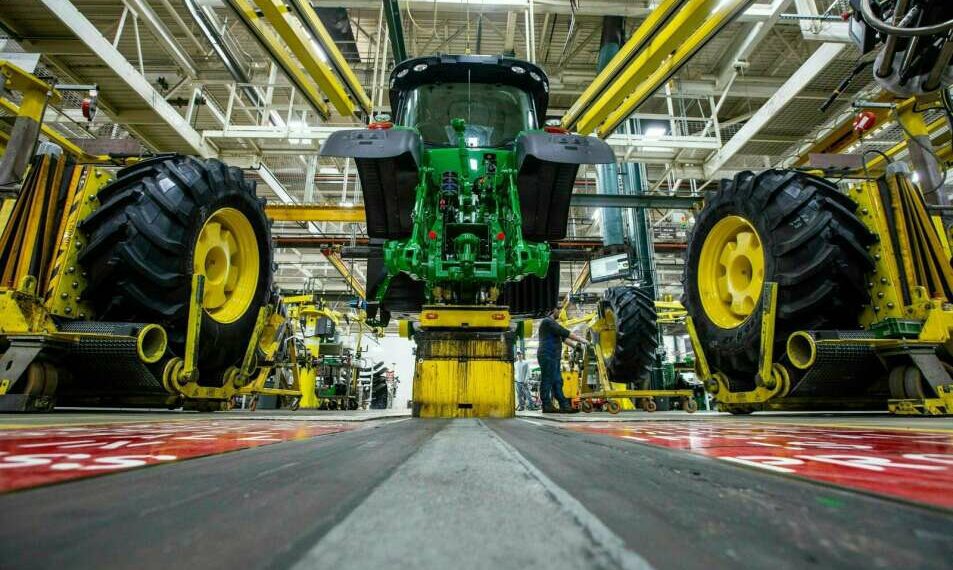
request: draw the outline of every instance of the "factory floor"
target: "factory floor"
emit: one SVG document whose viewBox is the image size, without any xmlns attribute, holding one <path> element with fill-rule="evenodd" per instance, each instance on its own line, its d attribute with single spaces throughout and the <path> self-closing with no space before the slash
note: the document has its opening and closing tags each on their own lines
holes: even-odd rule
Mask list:
<svg viewBox="0 0 953 570">
<path fill-rule="evenodd" d="M 231 412 L 210 414 L 115 411 L 72 411 L 0 417 L 0 505 L 6 531 L 0 535 L 0 568 L 334 568 L 574 569 L 591 568 L 950 568 L 953 563 L 953 418 L 897 418 L 867 414 L 758 414 L 741 418 L 721 414 L 641 413 L 546 416 L 530 413 L 507 420 L 421 420 L 399 412 Z"/>
</svg>

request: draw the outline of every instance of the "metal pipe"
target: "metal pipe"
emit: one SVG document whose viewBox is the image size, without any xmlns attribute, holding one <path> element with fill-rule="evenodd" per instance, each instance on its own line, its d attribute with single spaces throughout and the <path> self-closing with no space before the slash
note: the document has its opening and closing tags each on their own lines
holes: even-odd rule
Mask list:
<svg viewBox="0 0 953 570">
<path fill-rule="evenodd" d="M 937 60 L 923 85 L 923 90 L 927 92 L 932 92 L 940 87 L 940 81 L 943 74 L 946 69 L 950 64 L 951 58 L 953 58 L 953 35 L 948 35 L 938 55 Z"/>
<path fill-rule="evenodd" d="M 160 40 L 160 44 L 184 71 L 186 75 L 193 79 L 198 76 L 198 72 L 190 56 L 182 48 L 166 26 L 158 16 L 144 0 L 125 0 L 136 15 L 142 19 L 148 29 Z M 138 30 L 137 32 L 137 45 L 138 43 Z"/>
<path fill-rule="evenodd" d="M 389 38 L 394 59 L 396 63 L 404 61 L 407 57 L 402 24 L 400 17 L 399 6 L 396 0 L 383 0 L 383 11 L 387 21 Z"/>
<path fill-rule="evenodd" d="M 903 37 L 913 37 L 928 36 L 947 32 L 953 29 L 953 19 L 942 23 L 929 26 L 909 28 L 892 25 L 887 24 L 875 16 L 872 10 L 871 4 L 871 0 L 861 0 L 860 5 L 861 14 L 865 22 L 873 28 L 885 34 Z M 894 21 L 898 22 L 895 15 Z"/>
<path fill-rule="evenodd" d="M 262 106 L 262 101 L 257 91 L 248 84 L 252 82 L 238 62 L 225 45 L 222 36 L 215 28 L 200 8 L 196 5 L 195 0 L 184 0 L 185 5 L 202 32 L 211 45 L 214 52 L 219 56 L 225 67 L 236 83 L 242 85 L 242 90 L 253 104 L 258 107 Z"/>
</svg>

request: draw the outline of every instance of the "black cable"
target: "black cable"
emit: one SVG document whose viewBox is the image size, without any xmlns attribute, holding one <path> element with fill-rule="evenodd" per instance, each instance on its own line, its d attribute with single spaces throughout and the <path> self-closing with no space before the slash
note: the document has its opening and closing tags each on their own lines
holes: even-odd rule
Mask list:
<svg viewBox="0 0 953 570">
<path fill-rule="evenodd" d="M 866 163 L 866 155 L 870 153 L 874 153 L 878 154 L 883 157 L 885 161 L 888 165 L 894 161 L 890 157 L 883 152 L 877 149 L 868 149 L 864 151 L 862 156 Z"/>
<path fill-rule="evenodd" d="M 831 94 L 825 102 L 821 105 L 819 109 L 822 113 L 827 111 L 831 106 L 837 100 L 839 96 L 845 92 L 854 78 L 864 69 L 872 64 L 874 60 L 860 60 L 852 70 L 840 83 Z"/>
<path fill-rule="evenodd" d="M 910 28 L 899 27 L 888 24 L 877 17 L 873 12 L 871 5 L 871 0 L 861 0 L 860 5 L 861 14 L 865 22 L 873 28 L 885 34 L 902 37 L 925 36 L 933 35 L 946 32 L 953 29 L 953 19 L 948 21 L 930 26 Z"/>
<path fill-rule="evenodd" d="M 941 96 L 942 108 L 944 109 L 948 124 L 951 132 L 953 132 L 953 97 L 951 94 L 950 89 L 946 88 L 941 90 Z M 951 139 L 951 145 L 953 145 L 953 139 Z"/>
</svg>

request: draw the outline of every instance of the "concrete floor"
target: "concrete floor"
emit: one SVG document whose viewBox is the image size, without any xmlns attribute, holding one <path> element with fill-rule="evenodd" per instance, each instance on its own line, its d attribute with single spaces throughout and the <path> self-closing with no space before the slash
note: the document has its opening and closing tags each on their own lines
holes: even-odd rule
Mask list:
<svg viewBox="0 0 953 570">
<path fill-rule="evenodd" d="M 0 535 L 0 566 L 7 568 L 423 568 L 674 568 L 950 568 L 953 557 L 953 511 L 758 470 L 677 449 L 667 449 L 584 429 L 604 425 L 636 430 L 638 426 L 697 427 L 757 425 L 803 427 L 847 426 L 946 433 L 953 459 L 953 419 L 903 418 L 866 414 L 757 414 L 740 421 L 730 415 L 674 412 L 556 416 L 527 413 L 513 420 L 417 420 L 401 412 L 214 413 L 66 411 L 52 414 L 0 417 L 0 437 L 49 429 L 72 430 L 91 423 L 104 429 L 161 424 L 189 433 L 203 422 L 235 428 L 256 425 L 333 427 L 337 431 L 262 446 L 1 494 L 0 506 L 8 531 Z"/>
</svg>

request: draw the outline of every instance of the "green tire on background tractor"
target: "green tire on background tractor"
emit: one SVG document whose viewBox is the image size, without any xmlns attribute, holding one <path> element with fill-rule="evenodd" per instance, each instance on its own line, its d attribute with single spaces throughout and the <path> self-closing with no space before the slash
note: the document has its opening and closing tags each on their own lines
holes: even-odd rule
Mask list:
<svg viewBox="0 0 953 570">
<path fill-rule="evenodd" d="M 199 346 L 200 384 L 221 385 L 221 375 L 228 366 L 239 364 L 245 352 L 260 309 L 269 301 L 272 278 L 272 254 L 270 225 L 264 214 L 264 201 L 255 195 L 255 183 L 245 180 L 240 170 L 213 159 L 205 160 L 183 156 L 165 156 L 141 162 L 118 172 L 118 178 L 99 192 L 100 207 L 79 225 L 88 242 L 79 259 L 88 273 L 89 283 L 85 295 L 96 309 L 99 320 L 158 323 L 168 330 L 170 351 L 179 356 L 183 356 L 193 273 L 206 275 L 204 309 Z"/>
<path fill-rule="evenodd" d="M 764 282 L 778 283 L 777 319 L 775 325 L 775 358 L 784 356 L 784 344 L 791 333 L 798 330 L 857 329 L 859 316 L 870 298 L 865 277 L 873 268 L 873 260 L 866 248 L 875 240 L 855 213 L 857 205 L 827 180 L 796 171 L 771 170 L 758 174 L 743 172 L 723 184 L 696 217 L 695 227 L 689 239 L 683 283 L 684 302 L 712 368 L 727 375 L 734 389 L 752 389 L 757 368 L 761 329 Z"/>
<path fill-rule="evenodd" d="M 637 383 L 645 378 L 655 361 L 658 342 L 658 329 L 654 298 L 649 293 L 636 287 L 624 286 L 607 288 L 598 307 L 599 314 L 609 327 L 599 334 L 598 342 L 607 359 L 606 366 L 610 381 L 631 384 Z"/>
</svg>

